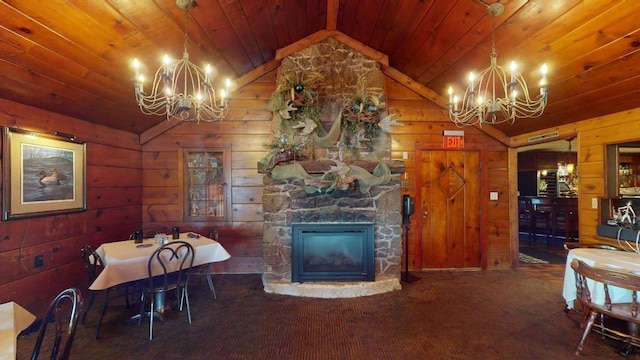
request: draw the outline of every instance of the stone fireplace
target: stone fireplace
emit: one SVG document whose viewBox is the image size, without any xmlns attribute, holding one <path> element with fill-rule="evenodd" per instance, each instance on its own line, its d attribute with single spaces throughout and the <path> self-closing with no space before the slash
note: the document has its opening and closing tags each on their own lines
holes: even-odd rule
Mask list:
<svg viewBox="0 0 640 360">
<path fill-rule="evenodd" d="M 263 283 L 266 292 L 300 296 L 323 297 L 351 297 L 376 294 L 401 289 L 400 281 L 402 250 L 402 225 L 400 183 L 399 173 L 387 184 L 373 187 L 366 193 L 356 190 L 337 190 L 329 194 L 309 194 L 304 191 L 302 182 L 297 180 L 275 180 L 269 176 L 264 176 L 264 190 Z M 331 281 L 306 283 L 292 283 L 292 224 L 351 224 L 355 223 L 372 223 L 374 235 L 374 281 L 335 282 Z"/>
<path fill-rule="evenodd" d="M 400 178 L 405 169 L 404 162 L 390 160 L 392 127 L 399 125 L 388 111 L 384 91 L 384 76 L 379 62 L 366 56 L 333 38 L 328 38 L 283 58 L 277 75 L 277 85 L 268 106 L 273 113 L 271 150 L 258 164 L 258 172 L 264 175 L 263 210 L 264 220 L 263 243 L 263 283 L 266 292 L 301 296 L 326 297 L 348 297 L 368 295 L 400 289 L 402 246 L 402 227 Z M 365 279 L 357 277 L 332 279 L 333 275 L 323 278 L 309 277 L 292 281 L 292 228 L 293 224 L 337 227 L 352 224 L 373 224 L 373 261 L 367 267 Z M 341 261 L 355 261 L 350 254 L 338 252 L 327 256 L 345 256 Z M 323 262 L 327 259 L 310 259 Z"/>
</svg>

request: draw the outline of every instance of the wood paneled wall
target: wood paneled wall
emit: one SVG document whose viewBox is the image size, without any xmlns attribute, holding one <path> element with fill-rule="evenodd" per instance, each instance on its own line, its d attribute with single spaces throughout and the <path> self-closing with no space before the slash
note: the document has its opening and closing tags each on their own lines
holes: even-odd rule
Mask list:
<svg viewBox="0 0 640 360">
<path fill-rule="evenodd" d="M 0 303 L 14 300 L 36 314 L 41 313 L 55 295 L 63 289 L 72 286 L 87 287 L 87 278 L 80 256 L 80 249 L 85 242 L 95 247 L 104 242 L 127 238 L 131 232 L 141 224 L 140 206 L 142 201 L 141 162 L 139 139 L 138 135 L 108 128 L 0 99 L 0 125 L 21 128 L 43 133 L 61 132 L 75 135 L 78 139 L 87 143 L 86 194 L 88 211 L 61 215 L 0 222 Z M 34 268 L 35 255 L 44 255 L 44 265 Z"/>
<path fill-rule="evenodd" d="M 275 88 L 275 70 L 234 92 L 227 119 L 219 123 L 183 123 L 160 135 L 143 145 L 143 226 L 168 230 L 172 225 L 206 234 L 215 225 L 221 234 L 219 240 L 232 255 L 232 259 L 214 265 L 214 271 L 230 273 L 262 272 L 262 175 L 257 173 L 257 161 L 266 154 L 266 144 L 271 143 L 271 112 L 265 108 Z M 182 215 L 182 190 L 177 187 L 181 170 L 179 166 L 181 148 L 216 147 L 230 144 L 232 155 L 232 215 L 227 223 L 185 222 Z M 409 187 L 402 192 L 415 196 L 415 156 L 416 144 L 426 145 L 441 150 L 443 131 L 457 129 L 449 120 L 445 111 L 393 79 L 385 77 L 389 111 L 403 126 L 395 127 L 395 132 L 392 136 L 392 159 L 403 159 L 403 152 L 407 153 L 406 163 Z M 488 185 L 482 192 L 484 201 L 484 255 L 491 268 L 512 267 L 514 246 L 510 241 L 507 163 L 507 148 L 475 128 L 465 128 L 465 143 L 486 152 L 487 163 L 482 165 L 491 173 Z M 413 270 L 415 235 L 410 231 L 409 248 L 410 270 Z M 488 191 L 497 191 L 500 195 L 498 201 L 488 201 Z"/>
<path fill-rule="evenodd" d="M 593 206 L 594 200 L 597 204 L 600 198 L 606 195 L 606 145 L 611 144 L 636 141 L 640 140 L 640 128 L 637 124 L 640 120 L 640 107 L 632 110 L 594 118 L 587 120 L 551 128 L 536 132 L 519 135 L 511 138 L 510 144 L 515 147 L 527 145 L 530 137 L 554 131 L 558 132 L 560 137 L 565 138 L 577 136 L 578 144 L 578 157 L 577 166 L 579 174 L 578 199 L 579 212 L 579 243 L 584 244 L 607 244 L 616 246 L 618 242 L 614 239 L 598 236 L 596 232 L 596 226 L 599 222 L 599 209 Z"/>
<path fill-rule="evenodd" d="M 482 151 L 485 162 L 481 165 L 486 175 L 487 182 L 482 184 L 481 195 L 481 230 L 483 266 L 490 269 L 509 268 L 518 264 L 517 243 L 511 241 L 511 228 L 509 220 L 510 197 L 509 178 L 509 154 L 505 146 L 474 127 L 458 128 L 449 120 L 447 112 L 432 102 L 425 99 L 399 82 L 387 77 L 385 85 L 389 111 L 402 126 L 395 127 L 392 136 L 392 158 L 402 160 L 405 152 L 408 157 L 405 161 L 407 169 L 408 188 L 401 192 L 416 197 L 416 148 L 431 149 L 443 149 L 443 131 L 448 130 L 465 130 L 465 148 Z M 411 218 L 412 226 L 409 232 L 409 270 L 421 270 L 414 267 L 415 261 L 416 236 L 419 231 L 416 227 L 417 220 Z M 498 201 L 489 201 L 489 192 L 498 192 Z"/>
<path fill-rule="evenodd" d="M 606 145 L 640 140 L 640 128 L 637 124 L 640 120 L 640 108 L 633 110 L 596 118 L 586 121 L 576 123 L 575 128 L 578 135 L 578 154 L 579 184 L 579 243 L 606 243 L 616 246 L 617 240 L 598 236 L 596 232 L 596 226 L 599 222 L 599 210 L 592 207 L 592 200 L 605 196 L 606 192 L 606 181 L 605 177 L 606 171 L 605 155 Z M 617 168 L 618 164 L 612 164 Z"/>
<path fill-rule="evenodd" d="M 272 71 L 234 92 L 226 119 L 216 123 L 203 123 L 183 122 L 144 144 L 142 148 L 143 185 L 144 189 L 143 202 L 143 226 L 169 232 L 172 226 L 179 226 L 182 231 L 193 231 L 206 235 L 214 225 L 219 233 L 219 241 L 232 256 L 228 261 L 214 264 L 214 271 L 221 273 L 262 273 L 262 197 L 263 175 L 257 173 L 257 163 L 266 153 L 265 144 L 270 143 L 272 114 L 266 107 L 276 86 L 275 71 Z M 227 222 L 185 222 L 183 215 L 183 191 L 179 185 L 183 170 L 180 168 L 182 152 L 184 148 L 214 148 L 227 146 L 231 151 L 231 183 L 232 211 Z"/>
</svg>

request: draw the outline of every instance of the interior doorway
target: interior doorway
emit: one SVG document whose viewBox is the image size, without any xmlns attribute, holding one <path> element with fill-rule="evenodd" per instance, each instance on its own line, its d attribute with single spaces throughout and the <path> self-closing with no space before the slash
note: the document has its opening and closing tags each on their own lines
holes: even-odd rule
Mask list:
<svg viewBox="0 0 640 360">
<path fill-rule="evenodd" d="M 520 265 L 533 264 L 563 263 L 566 258 L 566 251 L 563 246 L 566 241 L 576 242 L 578 237 L 578 201 L 577 197 L 579 180 L 578 157 L 577 151 L 579 147 L 577 137 L 573 136 L 568 138 L 518 148 L 518 233 L 520 256 Z"/>
</svg>

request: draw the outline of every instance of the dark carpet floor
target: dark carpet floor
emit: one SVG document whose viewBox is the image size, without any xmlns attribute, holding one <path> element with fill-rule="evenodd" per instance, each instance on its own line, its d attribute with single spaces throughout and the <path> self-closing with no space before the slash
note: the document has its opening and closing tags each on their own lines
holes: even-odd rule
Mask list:
<svg viewBox="0 0 640 360">
<path fill-rule="evenodd" d="M 100 305 L 100 296 L 89 314 L 85 326 L 79 325 L 71 359 L 574 359 L 575 346 L 580 334 L 578 313 L 563 314 L 564 303 L 560 283 L 547 281 L 521 269 L 504 271 L 466 272 L 441 271 L 414 273 L 422 279 L 404 286 L 401 291 L 372 296 L 347 299 L 320 299 L 285 296 L 264 293 L 259 275 L 218 275 L 214 279 L 219 299 L 213 300 L 210 293 L 194 282 L 191 289 L 193 323 L 189 326 L 185 313 L 178 313 L 163 323 L 155 325 L 154 340 L 148 341 L 148 321 L 139 326 L 124 321 L 134 310 L 125 308 L 123 299 L 117 299 L 108 313 L 98 341 L 93 338 Z M 582 357 L 586 359 L 608 359 L 623 358 L 618 354 L 619 344 L 592 334 L 588 340 Z M 19 359 L 28 359 L 36 334 L 30 334 L 18 340 Z M 550 266 L 557 272 L 563 271 L 561 266 Z"/>
</svg>

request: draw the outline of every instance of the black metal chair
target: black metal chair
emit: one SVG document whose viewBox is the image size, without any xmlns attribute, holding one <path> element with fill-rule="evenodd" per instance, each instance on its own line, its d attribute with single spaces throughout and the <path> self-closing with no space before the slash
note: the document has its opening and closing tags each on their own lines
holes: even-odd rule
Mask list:
<svg viewBox="0 0 640 360">
<path fill-rule="evenodd" d="M 208 263 L 194 267 L 190 272 L 190 275 L 196 275 L 201 277 L 202 283 L 204 287 L 206 285 L 212 294 L 214 299 L 218 299 L 216 294 L 211 271 L 211 264 Z"/>
<path fill-rule="evenodd" d="M 81 254 L 87 274 L 89 284 L 93 283 L 104 267 L 104 263 L 102 259 L 89 244 L 85 244 L 81 250 Z M 117 290 L 122 291 L 125 298 L 127 308 L 130 308 L 129 297 L 129 288 L 132 284 L 127 283 L 115 286 L 104 290 L 105 294 L 105 298 L 96 331 L 94 337 L 96 339 L 98 338 L 104 316 L 108 309 L 108 304 L 112 297 L 111 296 L 112 291 Z M 81 322 L 84 326 L 86 318 L 88 312 L 94 303 L 96 291 L 90 289 L 90 297 L 83 314 Z"/>
<path fill-rule="evenodd" d="M 157 304 L 155 303 L 157 294 L 163 296 L 170 291 L 176 291 L 176 294 L 180 301 L 179 308 L 180 312 L 186 303 L 189 324 L 191 324 L 191 318 L 188 294 L 189 271 L 193 265 L 194 255 L 194 249 L 189 243 L 182 241 L 172 241 L 156 249 L 149 259 L 148 264 L 148 282 L 141 285 L 140 313 L 138 320 L 138 325 L 145 316 L 145 300 L 147 296 L 150 297 L 150 303 L 149 319 L 150 323 L 149 332 L 149 339 L 153 340 L 153 327 L 154 315 Z"/>
<path fill-rule="evenodd" d="M 31 358 L 32 360 L 36 360 L 39 356 L 48 325 L 52 321 L 55 325 L 55 332 L 51 346 L 50 359 L 54 359 L 65 360 L 69 358 L 71 347 L 75 336 L 75 332 L 82 306 L 82 299 L 80 291 L 75 288 L 69 288 L 58 294 L 50 304 L 41 321 L 38 336 L 35 343 Z"/>
</svg>

